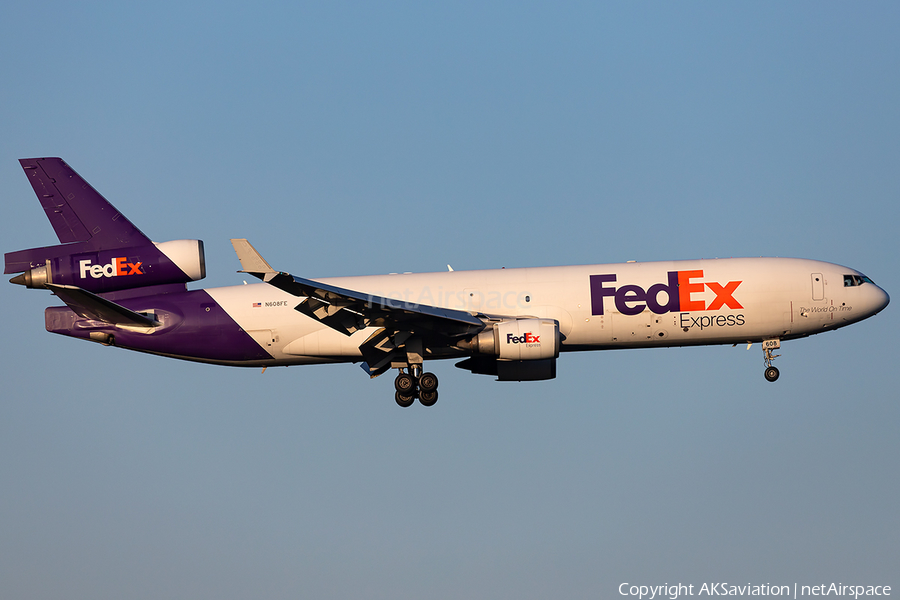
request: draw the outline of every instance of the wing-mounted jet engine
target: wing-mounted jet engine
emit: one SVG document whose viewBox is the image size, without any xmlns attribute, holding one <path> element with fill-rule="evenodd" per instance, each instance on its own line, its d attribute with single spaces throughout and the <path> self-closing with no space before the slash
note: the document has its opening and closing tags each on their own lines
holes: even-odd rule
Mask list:
<svg viewBox="0 0 900 600">
<path fill-rule="evenodd" d="M 550 319 L 529 318 L 498 318 L 492 319 L 488 328 L 469 339 L 458 341 L 457 346 L 472 353 L 472 357 L 460 362 L 456 366 L 478 374 L 496 375 L 499 381 L 532 381 L 552 379 L 556 377 L 556 361 L 559 355 L 562 339 L 558 321 Z"/>
</svg>

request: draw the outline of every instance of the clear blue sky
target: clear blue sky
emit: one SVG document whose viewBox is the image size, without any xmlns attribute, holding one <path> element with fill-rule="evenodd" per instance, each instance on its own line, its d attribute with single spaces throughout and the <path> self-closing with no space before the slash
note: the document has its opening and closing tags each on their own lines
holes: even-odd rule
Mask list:
<svg viewBox="0 0 900 600">
<path fill-rule="evenodd" d="M 823 259 L 861 269 L 897 299 L 900 160 L 900 8 L 887 3 L 429 3 L 18 2 L 0 7 L 0 183 L 4 214 L 0 228 L 3 252 L 57 243 L 16 159 L 60 155 L 154 240 L 201 238 L 207 243 L 208 287 L 241 283 L 230 237 L 248 237 L 275 267 L 308 277 L 398 272 L 707 257 L 776 255 Z M 58 303 L 49 294 L 3 283 L 0 449 L 0 595 L 10 598 L 470 598 L 613 598 L 620 583 L 845 583 L 900 586 L 898 307 L 844 330 L 784 344 L 777 385 L 765 382 L 759 346 L 605 352 L 563 356 L 554 382 L 503 384 L 437 362 L 442 397 L 434 409 L 396 407 L 389 376 L 370 381 L 355 365 L 248 370 L 184 363 L 80 342 L 44 332 L 42 309 Z"/>
</svg>

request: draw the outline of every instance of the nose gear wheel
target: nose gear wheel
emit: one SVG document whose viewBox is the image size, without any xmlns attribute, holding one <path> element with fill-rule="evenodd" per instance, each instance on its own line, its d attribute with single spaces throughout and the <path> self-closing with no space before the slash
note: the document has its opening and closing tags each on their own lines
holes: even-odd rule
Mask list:
<svg viewBox="0 0 900 600">
<path fill-rule="evenodd" d="M 770 382 L 775 382 L 779 377 L 780 373 L 778 368 L 773 365 L 773 360 L 781 355 L 772 353 L 774 349 L 780 348 L 780 340 L 764 340 L 763 343 L 764 360 L 766 367 L 764 374 L 766 380 Z"/>
</svg>

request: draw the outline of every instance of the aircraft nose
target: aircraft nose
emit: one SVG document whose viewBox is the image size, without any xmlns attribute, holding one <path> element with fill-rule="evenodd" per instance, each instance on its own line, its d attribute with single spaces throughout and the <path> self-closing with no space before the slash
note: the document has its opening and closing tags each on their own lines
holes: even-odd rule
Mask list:
<svg viewBox="0 0 900 600">
<path fill-rule="evenodd" d="M 865 311 L 867 316 L 871 316 L 876 314 L 885 308 L 890 303 L 890 298 L 886 291 L 876 285 L 872 284 L 869 288 L 865 297 Z"/>
</svg>

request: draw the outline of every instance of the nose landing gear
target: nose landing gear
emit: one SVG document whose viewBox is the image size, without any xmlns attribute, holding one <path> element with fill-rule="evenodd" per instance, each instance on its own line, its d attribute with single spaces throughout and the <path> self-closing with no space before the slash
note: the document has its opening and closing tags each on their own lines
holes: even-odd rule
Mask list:
<svg viewBox="0 0 900 600">
<path fill-rule="evenodd" d="M 406 408 L 412 405 L 417 398 L 423 406 L 433 406 L 438 400 L 438 378 L 432 373 L 422 373 L 419 365 L 408 366 L 408 373 L 401 367 L 394 383 L 395 387 L 395 400 L 399 406 Z"/>
<path fill-rule="evenodd" d="M 767 381 L 774 382 L 779 378 L 780 373 L 778 368 L 773 365 L 773 360 L 781 355 L 773 354 L 773 350 L 780 348 L 780 340 L 776 339 L 771 339 L 762 341 L 762 346 L 764 354 L 764 360 L 766 367 L 764 374 Z"/>
</svg>

